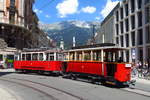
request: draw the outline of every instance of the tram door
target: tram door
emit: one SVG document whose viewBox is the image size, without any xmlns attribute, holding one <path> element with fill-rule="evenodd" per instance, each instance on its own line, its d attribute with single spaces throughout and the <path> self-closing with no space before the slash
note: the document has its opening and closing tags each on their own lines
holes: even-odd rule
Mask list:
<svg viewBox="0 0 150 100">
<path fill-rule="evenodd" d="M 111 76 L 114 77 L 115 73 L 117 70 L 117 64 L 113 63 L 106 63 L 107 72 L 107 76 Z"/>
<path fill-rule="evenodd" d="M 116 61 L 116 53 L 114 52 L 105 52 L 105 57 L 106 55 L 105 59 L 107 72 L 107 76 L 112 77 L 114 77 L 115 73 L 117 70 L 117 64 L 115 63 Z"/>
</svg>

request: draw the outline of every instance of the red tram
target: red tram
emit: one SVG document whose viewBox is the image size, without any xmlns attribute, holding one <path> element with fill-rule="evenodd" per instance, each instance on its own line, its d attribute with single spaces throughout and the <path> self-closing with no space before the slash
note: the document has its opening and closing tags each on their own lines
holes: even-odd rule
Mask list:
<svg viewBox="0 0 150 100">
<path fill-rule="evenodd" d="M 14 61 L 14 67 L 16 71 L 23 72 L 27 72 L 34 71 L 40 73 L 48 72 L 49 73 L 56 73 L 60 74 L 60 73 L 64 75 L 63 77 L 75 79 L 80 78 L 86 78 L 92 82 L 93 82 L 97 81 L 102 83 L 103 84 L 108 83 L 106 84 L 119 85 L 129 85 L 129 83 L 134 83 L 132 82 L 131 81 L 131 64 L 128 62 L 124 62 L 121 58 L 122 51 L 123 52 L 127 50 L 128 49 L 124 48 L 115 46 L 111 44 L 100 44 L 96 45 L 92 45 L 75 47 L 69 50 L 64 51 L 58 50 L 60 49 L 46 50 L 24 50 L 18 54 L 17 59 L 19 59 Z"/>
<path fill-rule="evenodd" d="M 70 78 L 75 79 L 79 77 L 86 77 L 92 81 L 93 82 L 97 81 L 97 80 L 104 84 L 105 83 L 111 84 L 114 85 L 127 85 L 130 83 L 131 77 L 130 73 L 131 71 L 131 64 L 127 62 L 123 62 L 123 59 L 121 59 L 121 52 L 122 52 L 128 49 L 111 45 L 113 46 L 107 46 L 103 44 L 104 45 L 90 46 L 84 46 L 76 47 L 72 49 L 65 52 L 67 61 L 63 63 L 66 63 L 63 69 L 65 70 L 67 74 L 66 77 Z"/>
<path fill-rule="evenodd" d="M 61 52 L 62 51 L 57 49 L 49 50 L 33 49 L 26 49 L 21 52 L 17 54 L 19 55 L 15 57 L 17 59 L 14 62 L 14 69 L 18 72 L 34 72 L 32 71 L 40 73 L 48 72 L 49 74 L 52 73 L 59 73 L 57 74 L 61 73 L 62 69 L 61 70 L 62 65 L 63 55 Z"/>
</svg>

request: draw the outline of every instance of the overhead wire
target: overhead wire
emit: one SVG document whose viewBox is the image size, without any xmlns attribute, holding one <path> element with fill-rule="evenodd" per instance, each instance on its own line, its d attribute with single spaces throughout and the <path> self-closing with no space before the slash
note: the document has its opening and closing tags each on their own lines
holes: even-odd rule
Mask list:
<svg viewBox="0 0 150 100">
<path fill-rule="evenodd" d="M 56 0 L 50 0 L 50 2 L 46 3 L 42 6 L 38 9 L 41 10 L 45 8 L 50 4 Z"/>
</svg>

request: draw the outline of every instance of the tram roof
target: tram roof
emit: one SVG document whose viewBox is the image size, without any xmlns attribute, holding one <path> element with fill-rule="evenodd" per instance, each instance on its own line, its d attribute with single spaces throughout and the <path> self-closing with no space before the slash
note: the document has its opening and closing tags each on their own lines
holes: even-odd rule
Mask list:
<svg viewBox="0 0 150 100">
<path fill-rule="evenodd" d="M 32 53 L 36 52 L 34 53 L 39 52 L 47 52 L 45 53 L 52 52 L 60 52 L 61 50 L 62 49 L 54 48 L 38 48 L 28 49 L 26 48 L 21 51 L 23 52 L 32 52 Z"/>
<path fill-rule="evenodd" d="M 87 48 L 83 48 L 75 49 L 71 49 L 65 52 L 69 52 L 80 51 L 92 51 L 90 50 L 94 51 L 99 50 L 110 51 L 114 51 L 125 50 L 129 50 L 127 48 L 116 46 L 107 46 L 103 47 L 99 47 Z"/>
<path fill-rule="evenodd" d="M 99 44 L 87 45 L 80 46 L 72 47 L 72 49 L 77 49 L 90 48 L 100 47 L 111 46 L 115 46 L 115 44 L 111 43 L 101 43 Z"/>
</svg>

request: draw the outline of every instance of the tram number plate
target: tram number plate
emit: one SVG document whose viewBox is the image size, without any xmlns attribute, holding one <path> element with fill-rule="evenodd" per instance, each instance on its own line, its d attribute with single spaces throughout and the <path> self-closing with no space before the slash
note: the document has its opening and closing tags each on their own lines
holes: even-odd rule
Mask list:
<svg viewBox="0 0 150 100">
<path fill-rule="evenodd" d="M 131 64 L 126 64 L 125 67 L 131 67 Z"/>
</svg>

